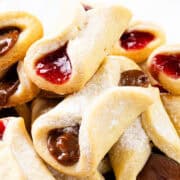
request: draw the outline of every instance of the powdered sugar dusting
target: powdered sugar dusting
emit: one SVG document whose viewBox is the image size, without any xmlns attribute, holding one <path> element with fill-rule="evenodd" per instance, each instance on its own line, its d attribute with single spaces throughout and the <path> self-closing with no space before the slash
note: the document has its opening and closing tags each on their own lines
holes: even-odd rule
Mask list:
<svg viewBox="0 0 180 180">
<path fill-rule="evenodd" d="M 148 148 L 149 144 L 149 140 L 145 132 L 142 127 L 140 120 L 140 118 L 136 118 L 138 119 L 134 122 L 132 124 L 125 132 L 121 137 L 119 140 L 119 146 L 121 146 L 121 148 L 131 149 L 135 149 L 141 151 L 142 147 L 147 146 Z"/>
</svg>

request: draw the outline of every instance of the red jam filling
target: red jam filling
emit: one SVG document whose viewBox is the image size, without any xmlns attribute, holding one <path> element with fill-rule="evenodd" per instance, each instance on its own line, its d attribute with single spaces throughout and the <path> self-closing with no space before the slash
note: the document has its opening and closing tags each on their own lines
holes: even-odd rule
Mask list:
<svg viewBox="0 0 180 180">
<path fill-rule="evenodd" d="M 20 30 L 14 27 L 5 27 L 7 28 L 0 29 L 0 56 L 5 54 L 6 53 L 14 46 L 18 39 L 20 32 Z"/>
<path fill-rule="evenodd" d="M 155 37 L 154 36 L 154 35 L 148 32 L 138 31 L 127 31 L 121 36 L 120 40 L 120 44 L 124 49 L 129 50 L 137 50 L 142 49 L 148 45 L 146 44 L 148 44 L 152 41 L 153 41 Z"/>
<path fill-rule="evenodd" d="M 59 85 L 64 83 L 68 81 L 70 78 L 72 71 L 71 61 L 70 60 L 66 51 L 67 47 L 67 43 L 62 47 L 61 47 L 55 51 L 50 53 L 39 59 L 35 65 L 36 73 L 43 78 L 48 81 L 54 84 L 58 84 Z"/>
<path fill-rule="evenodd" d="M 88 5 L 84 4 L 82 4 L 85 11 L 88 11 L 92 9 L 92 7 Z"/>
<path fill-rule="evenodd" d="M 6 127 L 3 121 L 1 119 L 0 121 L 0 140 L 2 140 L 4 132 L 6 128 Z"/>
<path fill-rule="evenodd" d="M 160 93 L 167 93 L 169 92 L 160 85 L 161 84 L 157 84 L 152 86 L 155 87 L 159 89 Z"/>
<path fill-rule="evenodd" d="M 170 77 L 176 79 L 180 78 L 180 54 L 159 54 L 154 57 L 153 56 L 152 62 L 150 67 L 150 71 L 153 77 L 157 80 L 158 80 L 158 76 L 161 71 Z"/>
</svg>

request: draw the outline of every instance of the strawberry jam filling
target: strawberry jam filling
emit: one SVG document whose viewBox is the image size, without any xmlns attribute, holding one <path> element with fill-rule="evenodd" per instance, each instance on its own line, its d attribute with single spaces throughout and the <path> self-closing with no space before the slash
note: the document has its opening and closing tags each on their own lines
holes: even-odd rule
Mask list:
<svg viewBox="0 0 180 180">
<path fill-rule="evenodd" d="M 3 138 L 4 133 L 8 122 L 8 119 L 3 118 L 5 119 L 0 119 L 0 140 L 4 139 Z"/>
<path fill-rule="evenodd" d="M 150 42 L 154 40 L 154 35 L 148 32 L 138 31 L 127 31 L 121 36 L 120 40 L 120 44 L 124 49 L 129 50 L 137 50 L 145 48 Z"/>
<path fill-rule="evenodd" d="M 5 130 L 5 125 L 3 121 L 1 119 L 0 122 L 0 139 L 1 141 Z"/>
<path fill-rule="evenodd" d="M 152 60 L 151 66 L 150 67 L 150 71 L 153 77 L 157 80 L 158 80 L 158 76 L 161 71 L 170 77 L 176 79 L 180 78 L 180 54 L 159 54 L 155 56 L 154 56 Z"/>
<path fill-rule="evenodd" d="M 20 32 L 20 30 L 14 27 L 5 27 L 7 28 L 0 29 L 0 56 L 5 54 L 6 53 L 14 46 L 18 39 Z"/>
<path fill-rule="evenodd" d="M 72 126 L 58 129 L 54 129 L 50 131 L 48 135 L 47 146 L 49 151 L 54 158 L 61 164 L 65 166 L 71 166 L 75 164 L 79 159 L 80 154 L 79 149 L 78 139 L 79 131 L 79 125 L 76 125 Z"/>
<path fill-rule="evenodd" d="M 86 4 L 82 4 L 85 11 L 88 11 L 92 9 L 92 7 Z"/>
<path fill-rule="evenodd" d="M 67 48 L 67 44 L 64 45 L 64 46 L 58 49 L 57 50 L 46 55 L 40 59 L 39 59 L 35 65 L 36 73 L 43 78 L 51 83 L 59 85 L 64 83 L 68 81 L 70 78 L 72 71 L 71 61 L 70 60 L 66 50 Z"/>
</svg>

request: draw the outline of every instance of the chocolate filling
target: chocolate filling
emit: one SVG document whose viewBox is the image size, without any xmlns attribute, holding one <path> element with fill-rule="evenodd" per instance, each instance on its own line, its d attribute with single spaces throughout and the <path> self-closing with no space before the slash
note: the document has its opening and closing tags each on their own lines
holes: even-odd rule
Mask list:
<svg viewBox="0 0 180 180">
<path fill-rule="evenodd" d="M 7 103 L 10 96 L 17 90 L 19 83 L 17 72 L 16 67 L 17 69 L 17 64 L 16 64 L 12 66 L 6 73 L 3 78 L 0 82 L 0 106 L 5 106 Z"/>
<path fill-rule="evenodd" d="M 18 28 L 14 27 L 6 27 L 2 29 L 0 29 L 0 56 L 5 54 L 14 46 L 18 39 L 20 32 L 20 30 Z"/>
<path fill-rule="evenodd" d="M 116 180 L 115 176 L 113 172 L 114 171 L 111 171 L 106 173 L 102 176 L 104 176 L 105 180 Z"/>
<path fill-rule="evenodd" d="M 120 86 L 135 86 L 148 87 L 149 83 L 150 83 L 148 77 L 145 73 L 140 70 L 128 70 L 126 71 L 125 71 L 121 73 L 121 77 L 119 83 Z"/>
<path fill-rule="evenodd" d="M 40 97 L 50 99 L 59 99 L 60 101 L 64 99 L 64 96 L 62 95 L 56 94 L 56 93 L 44 90 L 41 90 L 39 94 Z"/>
<path fill-rule="evenodd" d="M 80 155 L 78 140 L 79 130 L 79 125 L 73 125 L 75 126 L 70 126 L 65 128 L 55 129 L 51 130 L 48 135 L 47 144 L 48 149 L 52 156 L 61 164 L 65 166 L 71 166 L 78 162 Z"/>
<path fill-rule="evenodd" d="M 19 116 L 16 110 L 14 109 L 16 108 L 2 108 L 4 109 L 0 109 L 0 118 L 2 118 L 12 116 L 18 117 Z"/>
<path fill-rule="evenodd" d="M 163 155 L 159 154 L 156 154 L 152 153 L 148 161 L 141 172 L 140 173 L 137 178 L 137 180 L 179 180 L 180 178 L 180 164 L 179 164 L 173 160 Z"/>
</svg>

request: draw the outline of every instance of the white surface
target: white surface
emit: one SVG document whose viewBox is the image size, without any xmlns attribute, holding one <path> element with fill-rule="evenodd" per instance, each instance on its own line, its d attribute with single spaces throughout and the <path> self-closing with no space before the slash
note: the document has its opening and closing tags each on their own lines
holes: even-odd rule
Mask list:
<svg viewBox="0 0 180 180">
<path fill-rule="evenodd" d="M 133 12 L 134 18 L 135 19 L 142 20 L 146 20 L 154 22 L 160 25 L 165 31 L 167 35 L 168 44 L 169 43 L 179 43 L 180 45 L 180 0 L 89 0 L 87 1 L 97 2 L 114 3 L 118 3 L 123 5 L 127 7 Z"/>
<path fill-rule="evenodd" d="M 180 0 L 79 0 L 81 1 L 106 3 L 110 3 L 121 4 L 127 7 L 133 12 L 134 18 L 134 19 L 141 20 L 145 20 L 154 22 L 161 26 L 165 31 L 167 35 L 168 44 L 169 43 L 179 43 L 180 45 Z M 36 11 L 42 7 L 38 7 L 37 4 L 42 4 L 43 8 L 47 13 L 46 14 L 47 16 L 42 15 L 44 19 L 50 19 L 50 16 L 54 13 L 50 12 L 53 11 L 53 4 L 59 0 L 53 0 L 49 1 L 43 0 L 33 0 L 35 1 L 29 0 L 0 0 L 1 5 L 0 8 L 0 12 L 5 1 L 6 2 L 10 3 L 10 7 L 15 5 L 20 7 L 24 5 L 25 4 L 27 8 Z M 56 6 L 56 10 L 58 7 L 60 6 Z"/>
</svg>

